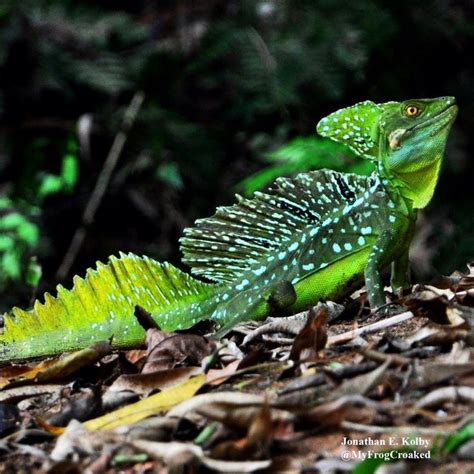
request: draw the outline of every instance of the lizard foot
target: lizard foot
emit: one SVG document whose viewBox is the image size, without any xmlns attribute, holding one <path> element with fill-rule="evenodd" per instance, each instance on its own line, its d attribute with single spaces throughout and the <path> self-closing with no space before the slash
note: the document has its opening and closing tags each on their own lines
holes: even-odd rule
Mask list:
<svg viewBox="0 0 474 474">
<path fill-rule="evenodd" d="M 393 316 L 407 311 L 407 309 L 403 306 L 396 303 L 389 303 L 375 309 L 372 313 L 383 316 Z"/>
</svg>

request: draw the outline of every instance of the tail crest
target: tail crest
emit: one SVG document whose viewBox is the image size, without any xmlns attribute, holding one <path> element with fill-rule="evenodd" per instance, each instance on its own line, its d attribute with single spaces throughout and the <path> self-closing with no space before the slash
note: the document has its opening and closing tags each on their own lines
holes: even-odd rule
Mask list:
<svg viewBox="0 0 474 474">
<path fill-rule="evenodd" d="M 106 340 L 111 338 L 114 347 L 127 347 L 132 346 L 143 340 L 144 333 L 134 317 L 134 305 L 139 305 L 148 311 L 157 314 L 174 310 L 180 319 L 166 318 L 166 329 L 191 326 L 192 320 L 187 321 L 187 312 L 180 313 L 179 309 L 198 300 L 206 298 L 212 293 L 212 285 L 201 282 L 167 263 L 160 263 L 147 257 L 121 253 L 119 258 L 111 256 L 107 265 L 97 262 L 97 269 L 89 269 L 84 279 L 77 276 L 73 279 L 74 285 L 70 291 L 58 284 L 56 298 L 46 292 L 43 303 L 36 301 L 32 310 L 26 311 L 16 307 L 10 312 L 3 315 L 4 324 L 3 332 L 0 336 L 0 361 L 29 358 L 41 355 L 49 355 L 86 346 L 98 340 Z"/>
</svg>

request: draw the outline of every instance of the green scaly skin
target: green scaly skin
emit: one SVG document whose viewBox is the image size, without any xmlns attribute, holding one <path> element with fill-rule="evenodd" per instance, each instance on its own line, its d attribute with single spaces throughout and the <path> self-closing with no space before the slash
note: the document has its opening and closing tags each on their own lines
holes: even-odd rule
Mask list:
<svg viewBox="0 0 474 474">
<path fill-rule="evenodd" d="M 396 292 L 409 285 L 408 253 L 418 210 L 429 203 L 437 183 L 447 137 L 458 110 L 453 97 L 377 104 L 367 101 L 338 111 L 321 120 L 316 128 L 321 135 L 345 144 L 360 156 L 377 162 L 377 173 L 369 177 L 324 170 L 301 174 L 293 178 L 279 178 L 267 193 L 255 193 L 253 200 L 239 198 L 238 203 L 230 207 L 218 208 L 214 216 L 196 221 L 195 227 L 185 230 L 181 243 L 185 263 L 190 266 L 192 275 L 204 277 L 214 283 L 204 283 L 167 264 L 131 254 L 109 259 L 108 265 L 98 264 L 97 270 L 88 270 L 85 280 L 75 276 L 72 291 L 58 285 L 58 296 L 45 295 L 45 303 L 36 302 L 32 310 L 26 311 L 16 308 L 4 316 L 4 327 L 0 339 L 0 362 L 52 355 L 85 347 L 97 340 L 112 339 L 113 346 L 119 348 L 135 347 L 143 342 L 144 332 L 133 316 L 135 305 L 139 305 L 151 313 L 163 330 L 187 329 L 202 319 L 211 319 L 219 323 L 221 336 L 240 321 L 263 318 L 271 314 L 287 314 L 303 310 L 322 299 L 339 300 L 366 282 L 371 308 L 376 309 L 385 303 L 380 271 L 388 265 L 392 266 L 391 284 Z"/>
</svg>

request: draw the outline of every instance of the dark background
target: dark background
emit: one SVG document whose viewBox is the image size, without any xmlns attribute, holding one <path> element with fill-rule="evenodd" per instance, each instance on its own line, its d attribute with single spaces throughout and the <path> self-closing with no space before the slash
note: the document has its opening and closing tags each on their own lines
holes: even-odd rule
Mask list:
<svg viewBox="0 0 474 474">
<path fill-rule="evenodd" d="M 0 197 L 0 282 L 1 306 L 28 302 L 37 280 L 28 275 L 32 256 L 37 256 L 36 270 L 42 266 L 41 290 L 53 288 L 58 281 L 57 270 L 81 221 L 81 217 L 133 94 L 142 90 L 145 99 L 81 248 L 65 280 L 117 251 L 131 251 L 179 264 L 178 239 L 184 226 L 212 213 L 216 205 L 229 204 L 243 179 L 268 165 L 268 154 L 297 138 L 313 136 L 316 122 L 327 113 L 362 100 L 384 101 L 455 95 L 461 110 L 451 135 L 441 179 L 433 202 L 420 218 L 420 229 L 413 246 L 416 279 L 463 269 L 474 254 L 473 215 L 474 3 L 470 1 L 428 0 L 415 2 L 409 0 L 211 1 L 40 1 L 0 2 Z M 92 126 L 78 135 L 78 119 L 92 118 Z M 77 172 L 60 172 L 66 160 Z M 293 171 L 309 165 L 300 162 Z"/>
</svg>

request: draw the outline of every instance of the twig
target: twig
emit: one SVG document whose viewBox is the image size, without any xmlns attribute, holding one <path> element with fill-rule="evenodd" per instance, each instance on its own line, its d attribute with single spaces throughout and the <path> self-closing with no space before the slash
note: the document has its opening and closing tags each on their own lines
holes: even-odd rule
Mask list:
<svg viewBox="0 0 474 474">
<path fill-rule="evenodd" d="M 400 366 L 405 366 L 410 364 L 411 360 L 408 358 L 401 356 L 397 354 L 387 354 L 373 350 L 366 349 L 361 351 L 361 354 L 367 359 L 381 363 L 385 362 L 386 360 L 390 359 L 393 364 Z"/>
<path fill-rule="evenodd" d="M 414 316 L 413 312 L 408 311 L 400 314 L 369 325 L 334 336 L 328 338 L 327 346 L 341 344 L 349 341 L 360 335 L 378 331 L 378 330 L 392 326 L 413 318 Z"/>
<path fill-rule="evenodd" d="M 455 386 L 451 387 L 444 387 L 436 389 L 421 398 L 416 404 L 416 408 L 423 408 L 436 406 L 444 403 L 447 401 L 454 403 L 474 403 L 474 388 L 469 386 Z"/>
<path fill-rule="evenodd" d="M 129 131 L 133 124 L 142 105 L 144 99 L 144 95 L 141 91 L 135 93 L 125 113 L 120 130 L 115 137 L 109 152 L 103 164 L 102 169 L 82 215 L 81 225 L 76 231 L 61 264 L 56 273 L 56 278 L 60 280 L 64 279 L 69 272 L 77 256 L 87 234 L 87 228 L 93 221 L 98 208 L 100 205 L 125 144 Z"/>
</svg>

